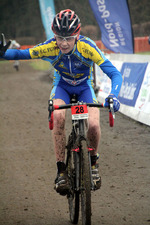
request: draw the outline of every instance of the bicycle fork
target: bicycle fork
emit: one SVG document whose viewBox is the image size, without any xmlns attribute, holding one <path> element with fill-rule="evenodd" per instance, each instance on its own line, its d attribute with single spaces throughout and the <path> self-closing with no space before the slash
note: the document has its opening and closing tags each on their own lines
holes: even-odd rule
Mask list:
<svg viewBox="0 0 150 225">
<path fill-rule="evenodd" d="M 80 179 L 80 158 L 79 154 L 81 154 L 79 152 L 75 152 L 76 161 L 75 159 L 76 163 L 76 167 L 75 168 L 76 178 L 75 176 L 76 182 L 76 191 L 79 191 L 80 189 L 80 181 L 79 183 Z"/>
<path fill-rule="evenodd" d="M 76 157 L 76 166 L 75 170 L 76 178 L 76 183 L 75 181 L 76 185 L 76 191 L 79 191 L 81 187 L 80 180 L 80 172 L 81 168 L 79 167 L 81 167 L 80 163 L 81 165 L 80 158 L 80 152 L 74 152 L 75 155 L 73 156 Z M 91 190 L 95 190 L 95 185 L 93 181 L 92 175 L 92 171 L 91 160 L 90 152 L 89 150 L 88 154 L 90 169 L 90 174 L 91 186 Z"/>
</svg>

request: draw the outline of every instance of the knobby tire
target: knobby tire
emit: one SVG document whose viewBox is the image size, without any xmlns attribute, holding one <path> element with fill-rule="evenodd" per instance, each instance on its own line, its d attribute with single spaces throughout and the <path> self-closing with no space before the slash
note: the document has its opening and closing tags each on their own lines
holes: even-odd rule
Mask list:
<svg viewBox="0 0 150 225">
<path fill-rule="evenodd" d="M 90 170 L 89 159 L 87 147 L 87 144 L 85 140 L 82 140 L 81 143 L 80 148 L 81 148 L 80 152 L 81 150 L 81 202 L 82 220 L 82 225 L 91 225 L 91 185 Z"/>
<path fill-rule="evenodd" d="M 70 179 L 70 183 L 71 191 L 68 197 L 69 210 L 70 216 L 70 220 L 72 224 L 76 224 L 78 223 L 79 213 L 79 189 L 78 191 L 74 190 L 76 189 L 75 185 L 76 173 L 75 171 L 76 159 L 77 161 L 76 156 L 78 155 L 74 155 L 78 153 L 74 152 L 71 152 L 69 157 L 68 160 L 68 175 Z"/>
</svg>

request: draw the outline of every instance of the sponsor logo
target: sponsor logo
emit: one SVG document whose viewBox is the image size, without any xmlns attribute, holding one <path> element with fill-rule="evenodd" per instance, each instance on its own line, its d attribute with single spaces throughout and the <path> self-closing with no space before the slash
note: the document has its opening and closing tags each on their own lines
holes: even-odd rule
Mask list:
<svg viewBox="0 0 150 225">
<path fill-rule="evenodd" d="M 55 46 L 53 47 L 51 47 L 47 48 L 47 50 L 48 52 L 53 51 L 58 48 Z"/>
<path fill-rule="evenodd" d="M 38 56 L 40 54 L 38 53 L 43 54 L 44 54 L 54 51 L 56 49 L 55 45 L 54 47 L 50 47 L 43 49 L 38 50 L 40 51 L 36 50 L 33 50 L 32 54 L 35 56 Z"/>
<path fill-rule="evenodd" d="M 76 68 L 80 68 L 82 66 L 82 62 L 74 62 L 74 67 Z"/>
<path fill-rule="evenodd" d="M 93 56 L 94 55 L 93 52 L 90 51 L 90 50 L 83 48 L 82 48 L 84 53 L 89 54 L 87 55 Z"/>
<path fill-rule="evenodd" d="M 72 77 L 76 79 L 82 77 L 80 76 L 84 76 L 84 73 L 81 73 L 77 74 L 79 73 L 75 74 L 71 74 L 67 72 L 63 71 L 64 74 L 70 77 Z"/>
<path fill-rule="evenodd" d="M 64 66 L 64 63 L 62 62 L 57 66 L 62 68 L 64 69 L 68 69 Z"/>
<path fill-rule="evenodd" d="M 85 78 L 78 80 L 74 80 L 68 79 L 62 76 L 63 81 L 64 80 L 71 85 L 75 86 L 78 85 L 86 79 L 88 78 L 86 76 Z"/>
<path fill-rule="evenodd" d="M 33 50 L 32 55 L 37 56 L 39 55 L 39 52 L 35 50 Z"/>
</svg>

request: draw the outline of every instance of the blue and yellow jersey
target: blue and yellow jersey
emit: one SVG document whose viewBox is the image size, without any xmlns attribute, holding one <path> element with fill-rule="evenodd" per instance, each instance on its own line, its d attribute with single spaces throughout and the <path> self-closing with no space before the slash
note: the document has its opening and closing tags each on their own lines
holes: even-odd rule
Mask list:
<svg viewBox="0 0 150 225">
<path fill-rule="evenodd" d="M 54 86 L 62 82 L 66 82 L 70 85 L 75 86 L 81 84 L 85 82 L 92 83 L 93 62 L 95 63 L 111 78 L 112 82 L 112 89 L 111 93 L 117 96 L 119 92 L 121 85 L 122 76 L 119 72 L 104 55 L 92 40 L 84 36 L 80 35 L 71 53 L 67 54 L 63 54 L 57 46 L 55 38 L 46 41 L 32 48 L 24 50 L 14 50 L 11 53 L 10 50 L 7 50 L 4 57 L 7 59 L 40 59 L 45 60 L 50 62 L 55 69 L 54 80 Z"/>
<path fill-rule="evenodd" d="M 102 53 L 97 47 L 93 41 L 86 37 L 82 36 L 80 36 L 80 37 L 71 53 L 67 55 L 61 53 L 61 52 L 57 46 L 56 41 L 55 39 L 52 39 L 45 42 L 29 50 L 31 58 L 35 59 L 40 58 L 44 60 L 48 61 L 52 64 L 56 71 L 54 79 L 54 83 L 62 80 L 74 86 L 79 84 L 88 80 L 92 83 L 92 74 L 93 64 L 94 62 L 99 65 L 101 65 L 106 59 L 104 55 Z"/>
</svg>

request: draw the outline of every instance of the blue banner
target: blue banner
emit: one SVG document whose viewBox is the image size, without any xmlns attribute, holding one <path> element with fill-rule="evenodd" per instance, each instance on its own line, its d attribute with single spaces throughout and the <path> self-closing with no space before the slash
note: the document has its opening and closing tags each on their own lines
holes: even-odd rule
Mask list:
<svg viewBox="0 0 150 225">
<path fill-rule="evenodd" d="M 53 37 L 54 35 L 51 29 L 51 25 L 54 17 L 55 15 L 54 1 L 52 0 L 39 0 L 40 9 L 41 13 L 41 16 L 42 20 L 46 35 L 46 38 L 49 39 Z"/>
<path fill-rule="evenodd" d="M 92 9 L 101 31 L 101 39 L 104 45 L 110 50 L 117 53 L 123 53 L 132 54 L 134 51 L 132 30 L 129 11 L 127 0 L 89 0 Z"/>
<path fill-rule="evenodd" d="M 144 76 L 148 63 L 123 63 L 121 71 L 121 73 L 123 76 L 123 83 L 119 94 L 119 98 L 120 102 L 126 105 L 132 106 L 134 107 L 143 81 Z"/>
</svg>

